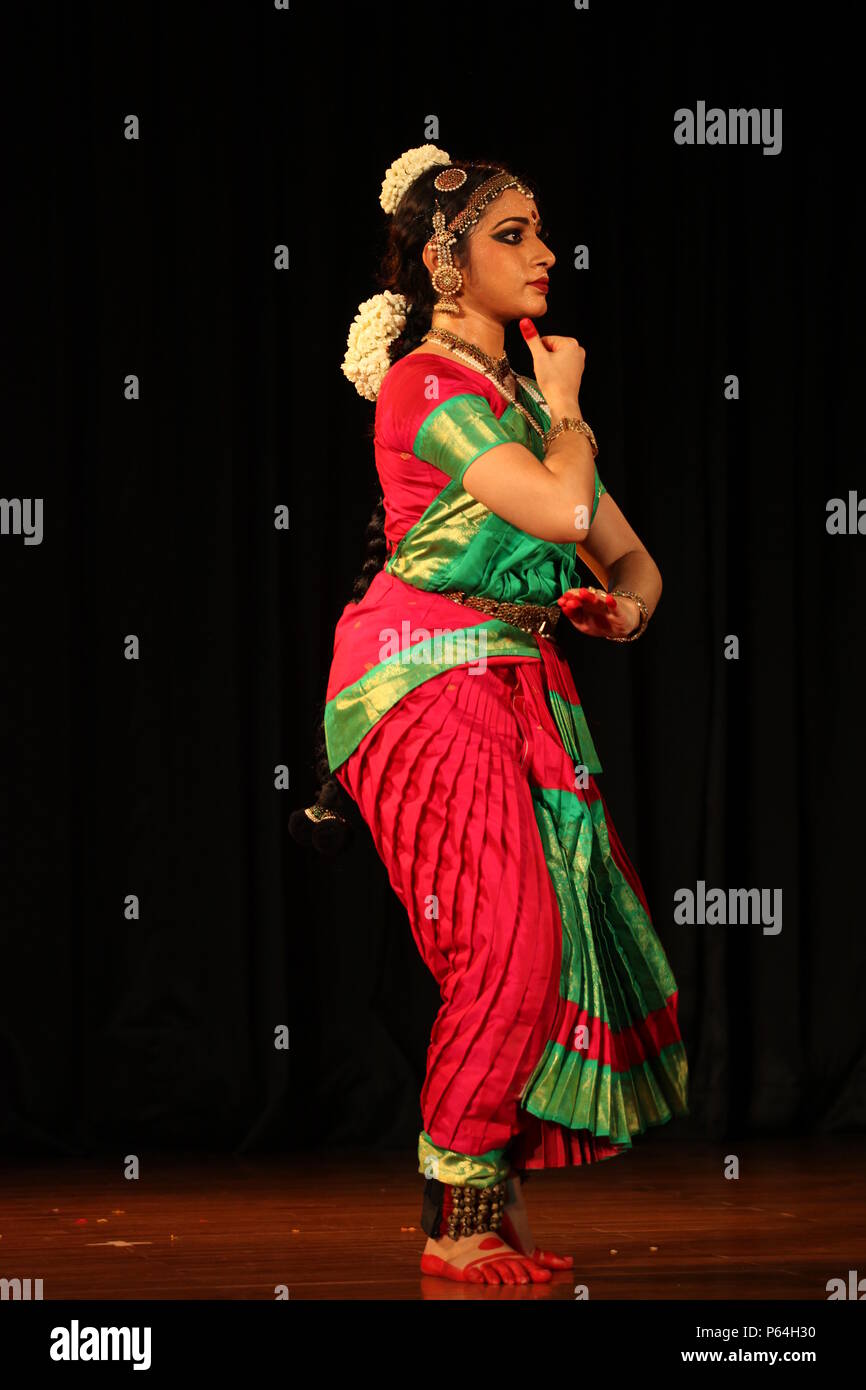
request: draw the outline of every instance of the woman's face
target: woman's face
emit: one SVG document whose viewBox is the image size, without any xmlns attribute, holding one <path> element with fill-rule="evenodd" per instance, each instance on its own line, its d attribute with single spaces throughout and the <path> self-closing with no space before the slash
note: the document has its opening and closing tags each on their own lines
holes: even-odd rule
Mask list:
<svg viewBox="0 0 866 1390">
<path fill-rule="evenodd" d="M 503 323 L 526 316 L 535 317 L 547 311 L 547 274 L 557 259 L 540 237 L 541 221 L 534 200 L 528 199 L 516 189 L 507 189 L 489 204 L 463 245 L 463 254 L 469 258 L 460 265 L 464 281 L 457 300 L 465 310 L 472 309 Z"/>
</svg>

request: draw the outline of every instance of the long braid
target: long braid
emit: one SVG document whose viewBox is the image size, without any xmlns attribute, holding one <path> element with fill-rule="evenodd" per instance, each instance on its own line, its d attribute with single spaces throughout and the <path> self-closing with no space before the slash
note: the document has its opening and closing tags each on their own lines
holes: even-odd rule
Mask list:
<svg viewBox="0 0 866 1390">
<path fill-rule="evenodd" d="M 376 280 L 382 290 L 389 289 L 404 296 L 407 302 L 406 322 L 402 334 L 387 347 L 391 364 L 420 345 L 431 324 L 436 294 L 421 255 L 431 235 L 432 216 L 437 198 L 448 222 L 465 206 L 473 192 L 493 173 L 504 167 L 500 164 L 451 162 L 467 171 L 467 180 L 458 190 L 442 192 L 435 191 L 432 183 L 441 169 L 434 165 L 411 183 L 390 220 L 387 245 Z M 349 840 L 352 827 L 361 823 L 356 804 L 330 770 L 325 737 L 324 702 L 319 706 L 314 743 L 314 769 L 319 788 L 313 808 L 294 810 L 288 823 L 292 836 L 302 844 L 311 845 L 329 858 L 338 853 Z M 367 547 L 362 569 L 354 582 L 351 602 L 359 603 L 387 559 L 384 500 L 380 498 L 366 527 Z M 466 255 L 465 241 L 460 237 L 451 254 L 456 265 L 464 263 Z M 316 812 L 333 812 L 336 818 L 316 819 Z M 373 439 L 376 424 L 369 425 L 368 436 Z"/>
</svg>

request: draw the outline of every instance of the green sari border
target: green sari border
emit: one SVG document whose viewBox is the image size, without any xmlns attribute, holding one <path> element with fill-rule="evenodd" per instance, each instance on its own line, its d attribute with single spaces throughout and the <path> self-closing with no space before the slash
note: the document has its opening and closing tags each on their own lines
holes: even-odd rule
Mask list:
<svg viewBox="0 0 866 1390">
<path fill-rule="evenodd" d="M 492 1149 L 480 1155 L 467 1155 L 438 1146 L 423 1129 L 419 1136 L 418 1150 L 419 1172 L 427 1178 L 458 1186 L 470 1186 L 486 1189 L 508 1178 L 511 1166 L 504 1147 Z"/>
<path fill-rule="evenodd" d="M 532 636 L 498 618 L 462 628 L 444 631 L 446 636 L 432 636 L 402 648 L 370 668 L 363 676 L 340 691 L 325 704 L 324 727 L 329 766 L 332 772 L 347 759 L 378 720 L 405 695 L 426 681 L 445 672 L 500 656 L 541 660 L 541 654 Z"/>
</svg>

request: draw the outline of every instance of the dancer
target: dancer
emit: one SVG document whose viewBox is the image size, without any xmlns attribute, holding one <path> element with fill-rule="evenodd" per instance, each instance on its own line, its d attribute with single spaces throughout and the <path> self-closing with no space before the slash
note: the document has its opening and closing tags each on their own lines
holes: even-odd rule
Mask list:
<svg viewBox="0 0 866 1390">
<path fill-rule="evenodd" d="M 315 805 L 292 816 L 292 833 L 325 849 L 343 834 L 352 801 L 369 827 L 424 960 L 440 986 L 442 1004 L 433 1026 L 421 1099 L 419 1170 L 425 1178 L 421 1224 L 429 1239 L 420 1261 L 424 1273 L 477 1284 L 544 1282 L 573 1259 L 541 1249 L 532 1235 L 522 1188 L 532 1170 L 587 1164 L 621 1153 L 646 1129 L 687 1113 L 687 1057 L 677 1023 L 677 987 L 638 878 L 617 836 L 596 778 L 602 770 L 556 630 L 569 621 L 585 635 L 625 643 L 642 636 L 661 595 L 660 571 L 598 477 L 596 439 L 579 406 L 585 351 L 573 338 L 539 335 L 531 319 L 545 312 L 554 255 L 547 245 L 533 189 L 499 165 L 462 162 L 429 143 L 397 158 L 384 176 L 380 201 L 391 222 L 379 293 L 360 305 L 342 368 L 364 398 L 375 401 L 375 459 L 384 498 L 372 517 L 369 562 L 337 624 L 319 752 L 322 785 Z M 517 318 L 532 355 L 534 378 L 514 373 L 504 352 L 504 327 Z M 580 563 L 604 586 L 584 584 Z"/>
</svg>

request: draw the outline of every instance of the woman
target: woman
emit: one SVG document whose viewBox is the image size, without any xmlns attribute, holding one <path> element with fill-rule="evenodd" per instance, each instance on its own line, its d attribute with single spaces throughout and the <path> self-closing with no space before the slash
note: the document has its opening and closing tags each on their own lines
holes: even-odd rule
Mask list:
<svg viewBox="0 0 866 1390">
<path fill-rule="evenodd" d="M 381 293 L 362 305 L 351 331 L 343 371 L 375 406 L 375 452 L 384 505 L 385 568 L 375 566 L 375 534 L 366 574 L 338 621 L 324 713 L 325 778 L 316 806 L 293 816 L 293 832 L 318 837 L 341 830 L 346 793 L 357 804 L 409 917 L 415 942 L 442 990 L 422 1093 L 419 1168 L 426 1178 L 421 1225 L 429 1237 L 420 1264 L 425 1273 L 468 1282 L 543 1283 L 572 1259 L 539 1249 L 530 1231 L 522 1187 L 530 1170 L 595 1162 L 630 1148 L 632 1135 L 687 1112 L 687 1058 L 677 1024 L 677 988 L 638 879 L 615 833 L 595 777 L 601 770 L 569 669 L 554 636 L 558 621 L 569 621 L 586 635 L 627 642 L 642 634 L 662 592 L 659 570 L 598 477 L 594 434 L 582 417 L 578 395 L 586 353 L 573 338 L 539 337 L 531 318 L 547 311 L 548 274 L 554 265 L 531 188 L 500 166 L 458 163 L 433 145 L 401 155 L 386 173 L 380 201 L 392 219 Z M 516 376 L 504 355 L 504 326 L 518 318 L 533 359 L 535 379 Z M 581 584 L 579 559 L 608 590 Z"/>
</svg>

